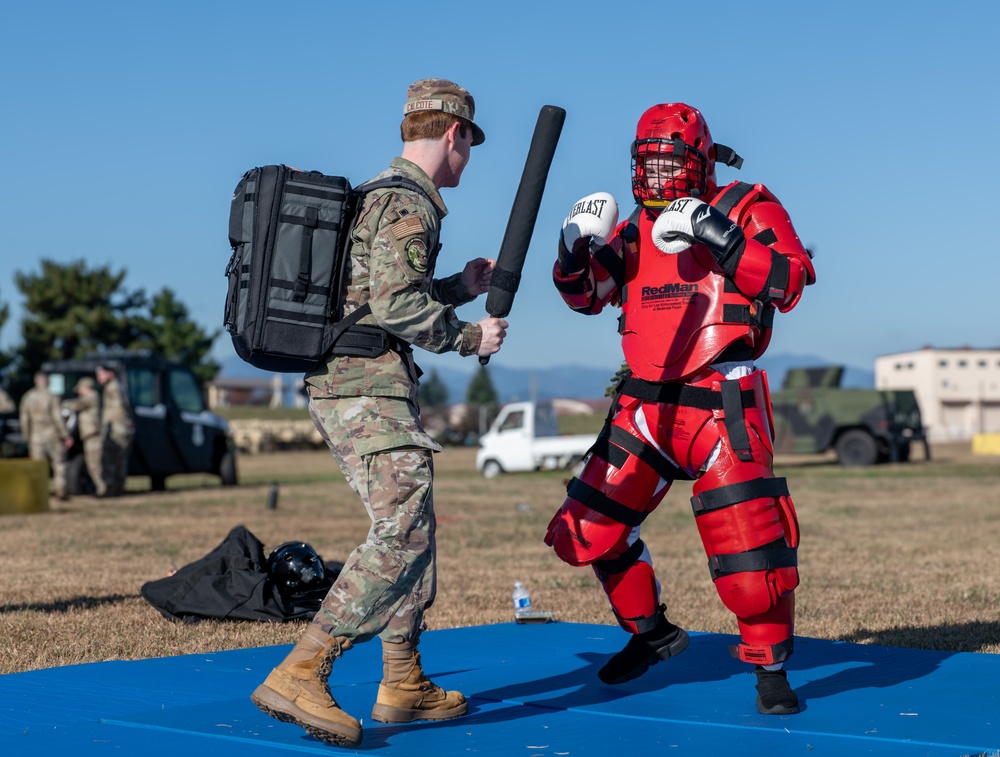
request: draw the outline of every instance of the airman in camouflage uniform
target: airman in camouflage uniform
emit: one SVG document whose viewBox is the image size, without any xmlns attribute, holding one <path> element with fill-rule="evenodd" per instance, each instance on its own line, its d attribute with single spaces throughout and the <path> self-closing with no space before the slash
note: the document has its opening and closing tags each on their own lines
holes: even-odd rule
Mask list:
<svg viewBox="0 0 1000 757">
<path fill-rule="evenodd" d="M 16 411 L 16 406 L 9 394 L 0 386 L 0 413 L 11 413 Z"/>
<path fill-rule="evenodd" d="M 464 355 L 491 355 L 501 348 L 507 322 L 487 317 L 474 324 L 460 321 L 454 308 L 487 291 L 495 261 L 481 258 L 469 262 L 461 273 L 442 279 L 433 279 L 441 221 L 447 210 L 437 189 L 457 186 L 472 147 L 486 138 L 474 121 L 474 101 L 467 91 L 447 80 L 426 79 L 410 86 L 401 131 L 405 149 L 377 179 L 399 176 L 417 184 L 423 192 L 397 187 L 375 190 L 366 195 L 352 234 L 347 268 L 344 316 L 368 303 L 372 311 L 340 341 L 328 361 L 306 376 L 310 414 L 353 489 L 358 493 L 373 523 L 366 542 L 354 550 L 301 640 L 250 697 L 261 709 L 280 720 L 295 722 L 327 743 L 350 746 L 360 743 L 362 726 L 333 701 L 327 680 L 333 660 L 355 644 L 379 637 L 383 648 L 384 674 L 372 715 L 377 721 L 394 722 L 458 717 L 468 710 L 460 692 L 442 690 L 424 676 L 416 648 L 425 613 L 435 597 L 435 518 L 432 495 L 433 453 L 441 449 L 422 428 L 417 405 L 418 374 L 409 345 L 435 352 L 457 351 Z M 354 335 L 387 335 L 389 349 L 352 350 Z"/>
<path fill-rule="evenodd" d="M 66 490 L 66 452 L 70 437 L 63 418 L 58 400 L 48 389 L 49 381 L 47 373 L 39 371 L 34 374 L 34 387 L 22 397 L 19 412 L 22 435 L 28 441 L 30 458 L 34 460 L 48 460 L 52 467 L 55 493 L 58 499 L 67 499 Z"/>
<path fill-rule="evenodd" d="M 107 489 L 102 473 L 103 457 L 100 398 L 97 392 L 94 378 L 82 377 L 75 386 L 78 397 L 73 400 L 68 400 L 63 403 L 65 407 L 75 413 L 77 418 L 77 428 L 80 438 L 87 470 L 94 485 L 97 496 L 101 497 L 105 496 Z"/>
<path fill-rule="evenodd" d="M 103 496 L 117 496 L 124 492 L 128 466 L 128 462 L 134 430 L 130 404 L 113 371 L 105 366 L 98 366 L 95 372 L 98 380 L 102 385 L 102 404 L 101 422 L 103 442 L 102 466 L 102 475 L 106 489 Z"/>
</svg>

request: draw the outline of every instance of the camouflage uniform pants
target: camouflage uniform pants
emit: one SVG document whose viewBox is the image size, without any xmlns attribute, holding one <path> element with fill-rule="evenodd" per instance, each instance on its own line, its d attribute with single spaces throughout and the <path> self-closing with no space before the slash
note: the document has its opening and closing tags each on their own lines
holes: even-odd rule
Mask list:
<svg viewBox="0 0 1000 757">
<path fill-rule="evenodd" d="M 103 444 L 100 435 L 95 435 L 83 440 L 83 452 L 87 471 L 94 485 L 96 494 L 103 495 L 107 490 L 103 474 Z"/>
<path fill-rule="evenodd" d="M 103 444 L 102 455 L 102 476 L 108 493 L 114 495 L 123 494 L 125 487 L 132 436 L 130 433 L 112 430 L 106 436 Z"/>
<path fill-rule="evenodd" d="M 32 439 L 29 444 L 29 455 L 31 460 L 46 460 L 51 463 L 54 487 L 57 496 L 63 496 L 66 489 L 66 446 L 57 436 L 46 436 L 40 439 Z"/>
<path fill-rule="evenodd" d="M 435 519 L 432 494 L 433 452 L 442 449 L 423 431 L 416 408 L 405 399 L 361 396 L 310 398 L 309 412 L 352 488 L 359 494 L 372 522 L 367 540 L 350 554 L 340 574 L 327 595 L 312 623 L 326 633 L 362 642 L 377 636 L 388 642 L 416 641 L 423 624 L 423 615 L 433 602 L 436 590 L 435 541 Z"/>
</svg>

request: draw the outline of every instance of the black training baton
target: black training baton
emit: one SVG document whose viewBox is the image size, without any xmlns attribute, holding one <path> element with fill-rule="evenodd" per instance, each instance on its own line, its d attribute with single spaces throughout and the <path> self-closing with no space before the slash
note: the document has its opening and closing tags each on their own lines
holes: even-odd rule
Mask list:
<svg viewBox="0 0 1000 757">
<path fill-rule="evenodd" d="M 560 136 L 566 113 L 565 109 L 552 105 L 544 105 L 539 113 L 525 165 L 493 272 L 486 303 L 486 311 L 491 317 L 504 318 L 509 314 L 520 281 L 521 273 L 535 224 L 551 162 Z M 489 356 L 479 356 L 479 362 L 485 366 L 489 361 Z"/>
</svg>

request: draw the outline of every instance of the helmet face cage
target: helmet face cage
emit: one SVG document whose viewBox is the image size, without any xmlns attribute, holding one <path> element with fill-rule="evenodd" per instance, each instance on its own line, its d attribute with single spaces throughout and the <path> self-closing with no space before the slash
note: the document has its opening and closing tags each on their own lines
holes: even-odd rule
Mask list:
<svg viewBox="0 0 1000 757">
<path fill-rule="evenodd" d="M 310 545 L 300 542 L 291 542 L 278 546 L 267 559 L 267 570 L 280 594 L 284 597 L 291 597 L 317 587 L 325 577 L 325 567 L 322 559 Z"/>
<path fill-rule="evenodd" d="M 678 197 L 700 197 L 706 194 L 708 187 L 708 158 L 698 150 L 686 144 L 678 136 L 671 139 L 656 138 L 636 140 L 632 147 L 632 188 L 636 202 L 646 207 L 662 207 Z"/>
</svg>

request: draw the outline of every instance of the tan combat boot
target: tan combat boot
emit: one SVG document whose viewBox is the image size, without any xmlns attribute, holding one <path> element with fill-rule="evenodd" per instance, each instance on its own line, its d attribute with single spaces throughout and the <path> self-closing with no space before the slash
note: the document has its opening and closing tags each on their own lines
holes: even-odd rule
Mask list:
<svg viewBox="0 0 1000 757">
<path fill-rule="evenodd" d="M 330 693 L 328 681 L 333 662 L 353 645 L 347 637 L 330 637 L 311 624 L 288 655 L 253 692 L 251 699 L 257 707 L 270 716 L 284 722 L 294 723 L 305 729 L 309 734 L 326 743 L 341 746 L 357 746 L 361 743 L 362 729 L 360 722 L 341 709 Z"/>
<path fill-rule="evenodd" d="M 468 707 L 464 696 L 458 691 L 445 691 L 431 682 L 424 674 L 420 662 L 420 655 L 414 642 L 390 643 L 383 641 L 384 677 L 379 687 L 376 703 L 372 711 L 372 718 L 380 722 L 403 723 L 419 720 L 440 720 L 453 718 L 466 714 Z"/>
</svg>

